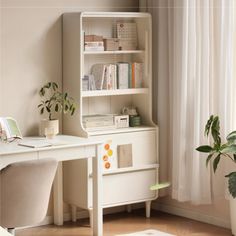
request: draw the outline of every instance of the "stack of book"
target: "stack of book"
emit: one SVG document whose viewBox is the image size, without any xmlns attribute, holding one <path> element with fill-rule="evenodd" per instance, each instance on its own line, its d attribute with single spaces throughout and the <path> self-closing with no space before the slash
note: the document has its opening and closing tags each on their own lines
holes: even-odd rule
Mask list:
<svg viewBox="0 0 236 236">
<path fill-rule="evenodd" d="M 85 35 L 84 38 L 84 50 L 87 51 L 104 51 L 104 45 L 103 38 L 102 36 L 92 35 Z"/>
<path fill-rule="evenodd" d="M 96 115 L 91 115 L 83 116 L 82 120 L 84 128 L 87 130 L 95 131 L 96 130 L 111 129 L 115 128 L 114 118 L 114 114 L 94 114 Z"/>
<path fill-rule="evenodd" d="M 117 88 L 119 89 L 136 88 L 140 88 L 144 87 L 143 82 L 143 72 L 144 70 L 143 63 L 133 62 L 135 63 L 117 63 Z"/>
<path fill-rule="evenodd" d="M 83 90 L 86 90 L 88 87 L 88 90 L 108 90 L 121 89 L 136 88 L 140 88 L 144 87 L 143 82 L 143 73 L 144 69 L 143 67 L 143 63 L 133 62 L 135 63 L 122 62 L 114 64 L 94 64 L 91 69 L 91 75 L 83 77 Z"/>
<path fill-rule="evenodd" d="M 94 76 L 92 75 L 84 75 L 84 77 L 82 79 L 82 89 L 83 91 L 96 90 L 94 79 Z"/>
</svg>

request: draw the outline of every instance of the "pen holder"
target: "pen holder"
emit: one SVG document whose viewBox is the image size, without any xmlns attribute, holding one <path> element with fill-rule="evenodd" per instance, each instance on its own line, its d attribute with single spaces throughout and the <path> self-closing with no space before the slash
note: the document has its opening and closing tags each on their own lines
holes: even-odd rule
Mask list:
<svg viewBox="0 0 236 236">
<path fill-rule="evenodd" d="M 141 117 L 137 115 L 138 116 L 131 116 L 129 117 L 130 125 L 131 127 L 140 126 L 141 124 Z"/>
</svg>

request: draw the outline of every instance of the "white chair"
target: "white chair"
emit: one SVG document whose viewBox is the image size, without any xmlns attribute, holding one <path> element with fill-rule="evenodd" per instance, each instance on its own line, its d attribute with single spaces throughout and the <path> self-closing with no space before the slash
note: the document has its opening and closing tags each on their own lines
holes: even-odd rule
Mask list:
<svg viewBox="0 0 236 236">
<path fill-rule="evenodd" d="M 1 194 L 0 211 L 0 225 L 5 228 L 14 235 L 14 229 L 18 227 L 31 226 L 36 224 L 43 220 L 47 212 L 50 193 L 57 166 L 57 161 L 53 159 L 45 159 L 41 160 L 37 160 L 15 163 L 8 166 L 0 171 Z"/>
</svg>

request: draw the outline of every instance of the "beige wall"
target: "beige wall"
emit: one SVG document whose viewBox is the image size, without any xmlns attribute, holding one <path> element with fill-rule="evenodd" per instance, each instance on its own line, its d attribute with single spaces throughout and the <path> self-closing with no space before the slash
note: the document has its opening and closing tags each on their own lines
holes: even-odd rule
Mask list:
<svg viewBox="0 0 236 236">
<path fill-rule="evenodd" d="M 23 135 L 38 135 L 38 124 L 41 118 L 38 112 L 37 106 L 39 102 L 37 91 L 46 81 L 54 81 L 61 85 L 62 81 L 62 39 L 61 35 L 62 31 L 61 16 L 64 12 L 83 11 L 138 11 L 138 1 L 136 0 L 74 0 L 0 0 L 0 74 L 0 116 L 12 116 L 17 120 L 22 131 Z M 50 204 L 49 212 L 50 216 L 52 212 L 52 204 Z"/>
<path fill-rule="evenodd" d="M 0 116 L 12 116 L 17 120 L 22 131 L 23 135 L 37 135 L 38 131 L 38 123 L 41 118 L 36 107 L 40 100 L 37 94 L 38 89 L 47 81 L 56 81 L 61 85 L 62 80 L 61 21 L 61 16 L 64 12 L 81 11 L 137 11 L 138 7 L 138 0 L 121 0 L 117 1 L 113 0 L 22 0 L 0 0 L 1 11 L 0 22 L 0 64 L 1 68 L 0 81 Z"/>
</svg>

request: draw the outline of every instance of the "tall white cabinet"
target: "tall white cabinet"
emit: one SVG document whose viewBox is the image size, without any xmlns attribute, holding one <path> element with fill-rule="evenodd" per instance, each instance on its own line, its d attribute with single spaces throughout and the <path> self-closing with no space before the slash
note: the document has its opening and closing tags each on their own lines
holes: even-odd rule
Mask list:
<svg viewBox="0 0 236 236">
<path fill-rule="evenodd" d="M 104 147 L 103 154 L 107 151 L 107 146 L 112 153 L 111 162 L 111 166 L 108 170 L 104 168 L 103 177 L 103 208 L 121 205 L 128 205 L 139 202 L 146 202 L 146 216 L 150 217 L 150 209 L 151 201 L 157 198 L 157 192 L 149 190 L 150 186 L 158 182 L 158 130 L 157 125 L 152 122 L 152 46 L 151 17 L 148 13 L 116 12 L 77 12 L 63 14 L 63 89 L 71 94 L 79 103 L 77 113 L 73 116 L 63 116 L 63 133 L 85 137 L 104 139 Z M 144 66 L 143 86 L 139 88 L 104 90 L 82 91 L 82 79 L 85 75 L 90 74 L 92 65 L 99 63 L 117 63 L 119 62 L 142 62 Z M 92 208 L 92 182 L 91 177 L 92 173 L 91 160 L 83 160 L 64 163 L 63 167 L 64 171 L 64 200 L 72 206 L 72 219 L 76 220 L 76 207 L 87 209 L 91 212 Z M 114 37 L 114 32 L 117 22 L 136 22 L 138 46 L 137 50 L 97 51 L 84 51 L 84 34 L 89 35 L 102 35 L 103 37 L 110 38 Z M 83 126 L 82 119 L 83 115 L 104 114 L 116 114 L 120 113 L 121 109 L 129 106 L 133 106 L 137 108 L 142 120 L 142 126 L 114 129 L 106 129 L 88 132 Z M 132 165 L 128 167 L 118 168 L 117 161 L 118 156 L 117 152 L 118 147 L 127 144 L 131 145 L 132 153 Z"/>
</svg>

